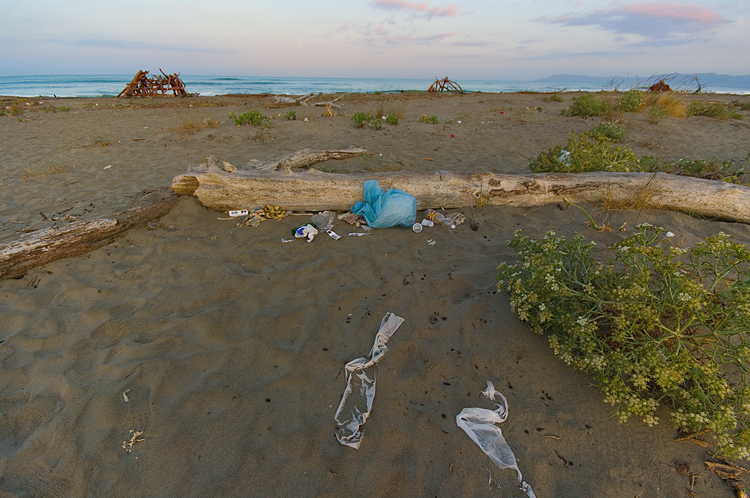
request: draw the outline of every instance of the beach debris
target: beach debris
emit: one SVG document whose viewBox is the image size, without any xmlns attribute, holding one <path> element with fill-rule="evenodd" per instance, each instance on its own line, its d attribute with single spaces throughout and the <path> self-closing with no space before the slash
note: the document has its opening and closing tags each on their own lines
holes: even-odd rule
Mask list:
<svg viewBox="0 0 750 498">
<path fill-rule="evenodd" d="M 136 431 L 132 429 L 129 431 L 130 435 L 130 440 L 123 441 L 122 447 L 127 453 L 131 453 L 135 444 L 139 442 L 145 441 L 145 438 L 141 438 L 144 432 L 145 431 Z"/>
<path fill-rule="evenodd" d="M 457 83 L 451 80 L 447 77 L 441 80 L 436 77 L 436 81 L 429 87 L 428 92 L 439 92 L 450 91 L 452 92 L 463 93 L 461 86 Z"/>
<path fill-rule="evenodd" d="M 318 230 L 311 224 L 306 224 L 294 230 L 293 233 L 296 238 L 307 238 L 307 243 L 311 242 L 318 233 Z"/>
<path fill-rule="evenodd" d="M 675 470 L 679 473 L 688 476 L 690 479 L 690 491 L 694 490 L 693 489 L 697 480 L 702 477 L 698 474 L 693 472 L 692 473 L 690 465 L 684 462 L 675 461 Z"/>
<path fill-rule="evenodd" d="M 349 233 L 348 236 L 359 237 L 365 236 L 367 235 L 371 235 L 371 233 L 367 232 L 351 232 L 353 233 Z"/>
<path fill-rule="evenodd" d="M 733 489 L 737 498 L 748 498 L 746 486 L 742 477 L 742 473 L 748 473 L 750 470 L 743 467 L 738 466 L 728 459 L 717 456 L 720 462 L 705 461 L 704 463 L 707 469 L 712 471 Z"/>
<path fill-rule="evenodd" d="M 433 239 L 428 239 L 427 242 L 428 245 L 432 246 L 436 244 L 436 241 Z"/>
<path fill-rule="evenodd" d="M 337 424 L 335 435 L 337 439 L 341 444 L 358 449 L 362 439 L 361 427 L 369 417 L 375 395 L 376 385 L 376 375 L 374 370 L 368 375 L 367 370 L 376 365 L 384 356 L 388 349 L 386 343 L 405 320 L 388 311 L 382 319 L 368 358 L 362 357 L 352 360 L 345 365 L 346 377 L 346 387 L 340 403 L 336 411 L 334 418 Z"/>
<path fill-rule="evenodd" d="M 131 391 L 130 389 L 126 389 L 122 394 L 123 401 L 126 403 L 130 402 L 129 401 L 129 397 L 126 395 Z"/>
<path fill-rule="evenodd" d="M 661 92 L 672 91 L 671 89 L 664 79 L 663 79 L 658 82 L 650 86 L 648 89 L 649 92 Z"/>
<path fill-rule="evenodd" d="M 709 443 L 700 439 L 697 439 L 698 437 L 708 433 L 709 431 L 708 429 L 704 429 L 694 434 L 689 434 L 685 436 L 679 437 L 674 439 L 675 442 L 683 442 L 688 441 L 698 445 L 704 448 L 708 448 L 710 446 Z"/>
<path fill-rule="evenodd" d="M 386 228 L 398 226 L 411 228 L 416 220 L 417 201 L 414 196 L 398 188 L 392 188 L 385 191 L 381 189 L 377 180 L 366 180 L 363 185 L 364 195 L 364 201 L 358 201 L 351 207 L 351 211 L 355 214 L 363 216 L 369 226 L 375 228 Z"/>
<path fill-rule="evenodd" d="M 249 226 L 256 227 L 264 220 L 271 219 L 281 220 L 286 216 L 286 212 L 283 208 L 267 204 L 263 207 L 255 207 L 252 212 L 247 213 L 247 210 L 230 211 L 229 215 L 233 217 L 232 212 L 241 213 L 233 216 L 241 216 L 237 225 L 239 227 Z M 240 214 L 244 211 L 245 215 Z"/>
<path fill-rule="evenodd" d="M 179 73 L 168 75 L 159 69 L 163 76 L 149 77 L 149 71 L 145 71 L 139 70 L 131 82 L 127 84 L 125 88 L 117 97 L 142 97 L 162 95 L 167 95 L 167 92 L 171 92 L 175 96 L 187 96 L 188 94 L 181 79 L 179 77 Z"/>
<path fill-rule="evenodd" d="M 340 96 L 332 100 L 325 100 L 317 102 L 310 102 L 311 99 L 324 95 L 321 93 L 316 94 L 311 92 L 310 94 L 302 96 L 275 96 L 275 102 L 265 102 L 264 106 L 268 108 L 277 108 L 297 106 L 301 105 L 308 106 L 320 106 L 325 105 L 327 109 L 331 107 L 341 108 L 341 105 L 335 103 L 346 95 L 346 94 Z"/>
<path fill-rule="evenodd" d="M 326 109 L 321 116 L 324 117 L 334 117 L 334 115 L 332 109 L 332 104 L 328 102 L 324 105 L 326 105 Z"/>
<path fill-rule="evenodd" d="M 530 498 L 536 498 L 530 485 L 524 481 L 513 453 L 505 439 L 500 428 L 495 425 L 504 422 L 508 415 L 508 403 L 506 397 L 501 393 L 496 391 L 492 382 L 487 381 L 487 388 L 481 393 L 493 402 L 497 395 L 500 399 L 500 403 L 495 403 L 498 409 L 492 410 L 481 408 L 464 408 L 456 417 L 456 423 L 500 469 L 514 469 L 517 473 L 519 488 Z"/>
</svg>

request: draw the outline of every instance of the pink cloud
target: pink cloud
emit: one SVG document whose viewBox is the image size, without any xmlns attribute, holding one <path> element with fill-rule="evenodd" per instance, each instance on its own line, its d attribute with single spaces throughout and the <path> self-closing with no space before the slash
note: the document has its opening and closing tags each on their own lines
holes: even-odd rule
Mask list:
<svg viewBox="0 0 750 498">
<path fill-rule="evenodd" d="M 394 10 L 407 10 L 423 14 L 424 16 L 429 18 L 436 17 L 456 16 L 458 12 L 456 6 L 451 4 L 446 7 L 429 7 L 430 0 L 420 3 L 410 2 L 403 0 L 374 0 L 375 6 L 380 8 Z"/>
</svg>

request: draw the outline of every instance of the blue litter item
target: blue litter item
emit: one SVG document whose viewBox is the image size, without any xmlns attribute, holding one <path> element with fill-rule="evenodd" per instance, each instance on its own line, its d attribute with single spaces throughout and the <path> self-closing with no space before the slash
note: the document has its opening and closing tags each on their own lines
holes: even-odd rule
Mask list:
<svg viewBox="0 0 750 498">
<path fill-rule="evenodd" d="M 368 225 L 374 228 L 387 228 L 396 226 L 411 227 L 416 221 L 417 202 L 415 197 L 400 189 L 391 189 L 383 192 L 376 180 L 369 180 L 364 182 L 364 194 L 365 202 L 357 201 L 351 209 L 353 213 L 364 217 Z"/>
</svg>

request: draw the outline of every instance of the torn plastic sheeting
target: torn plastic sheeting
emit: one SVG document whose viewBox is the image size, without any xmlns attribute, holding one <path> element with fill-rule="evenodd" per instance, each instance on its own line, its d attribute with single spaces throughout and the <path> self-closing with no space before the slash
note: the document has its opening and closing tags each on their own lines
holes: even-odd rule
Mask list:
<svg viewBox="0 0 750 498">
<path fill-rule="evenodd" d="M 371 377 L 364 371 L 379 362 L 387 351 L 386 343 L 405 320 L 392 313 L 386 313 L 381 323 L 368 359 L 363 357 L 357 358 L 347 363 L 345 367 L 346 373 L 346 388 L 340 403 L 335 414 L 335 419 L 337 423 L 336 434 L 338 441 L 342 444 L 358 449 L 361 442 L 362 434 L 360 429 L 369 416 L 375 395 L 376 383 L 375 371 Z M 342 416 L 347 417 L 342 420 Z"/>
<path fill-rule="evenodd" d="M 497 409 L 493 410 L 481 408 L 464 408 L 456 417 L 457 425 L 463 429 L 466 433 L 499 468 L 503 469 L 510 468 L 516 470 L 520 487 L 529 498 L 536 498 L 531 486 L 524 481 L 513 453 L 502 434 L 501 429 L 495 425 L 504 422 L 508 416 L 507 400 L 504 395 L 496 391 L 492 382 L 488 381 L 486 390 L 482 391 L 485 396 L 494 401 L 497 394 L 501 399 L 501 404 L 496 403 Z"/>
</svg>

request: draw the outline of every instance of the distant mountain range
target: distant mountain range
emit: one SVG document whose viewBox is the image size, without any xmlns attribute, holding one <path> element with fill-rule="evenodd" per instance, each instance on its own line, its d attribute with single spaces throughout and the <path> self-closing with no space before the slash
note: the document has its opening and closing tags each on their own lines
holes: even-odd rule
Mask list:
<svg viewBox="0 0 750 498">
<path fill-rule="evenodd" d="M 750 90 L 750 75 L 744 75 L 736 76 L 712 73 L 699 73 L 693 74 L 670 73 L 666 74 L 656 74 L 645 76 L 614 76 L 608 77 L 562 74 L 553 75 L 536 81 L 561 83 L 568 82 L 582 82 L 594 85 L 600 85 L 613 88 L 620 87 L 630 87 L 636 84 L 643 86 L 648 86 L 663 79 L 671 86 L 689 86 L 696 87 L 695 78 L 699 81 L 701 85 L 728 87 Z"/>
</svg>

